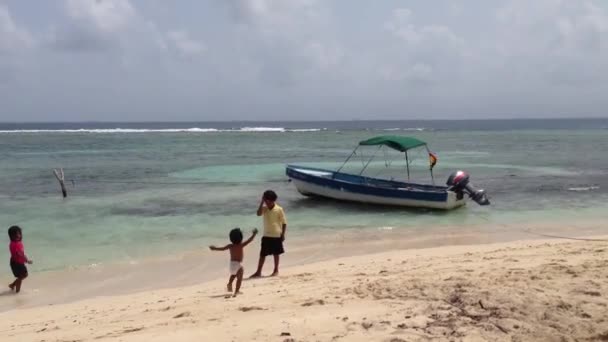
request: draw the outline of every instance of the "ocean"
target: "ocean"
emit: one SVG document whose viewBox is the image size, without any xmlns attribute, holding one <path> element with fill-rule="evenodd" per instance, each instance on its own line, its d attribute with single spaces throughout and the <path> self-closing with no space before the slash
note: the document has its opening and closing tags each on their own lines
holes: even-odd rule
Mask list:
<svg viewBox="0 0 608 342">
<path fill-rule="evenodd" d="M 208 244 L 226 242 L 229 229 L 237 226 L 247 230 L 261 226 L 261 220 L 254 215 L 262 192 L 267 189 L 275 189 L 288 217 L 288 239 L 322 239 L 325 233 L 365 231 L 369 234 L 382 234 L 387 231 L 432 233 L 434 229 L 484 226 L 487 231 L 506 226 L 546 225 L 604 219 L 608 208 L 608 119 L 553 119 L 546 120 L 378 121 L 304 122 L 54 123 L 0 123 L 0 222 L 6 228 L 14 224 L 23 226 L 26 251 L 37 262 L 30 268 L 35 272 L 64 270 L 116 262 L 129 262 L 205 249 Z M 473 185 L 486 190 L 492 201 L 491 206 L 483 207 L 471 202 L 464 208 L 448 212 L 392 208 L 343 203 L 304 197 L 288 181 L 284 173 L 286 163 L 291 163 L 331 168 L 339 167 L 361 139 L 384 134 L 410 135 L 426 141 L 439 159 L 434 171 L 434 182 L 444 184 L 452 171 L 464 170 L 470 173 Z M 377 155 L 367 171 L 368 175 L 406 179 L 402 155 L 390 153 Z M 412 152 L 412 181 L 431 182 L 426 151 Z M 69 196 L 63 200 L 52 170 L 63 167 Z M 359 154 L 346 165 L 346 170 L 356 171 L 372 153 L 371 149 Z M 10 270 L 6 266 L 0 273 L 8 279 Z M 9 243 L 5 233 L 2 242 Z"/>
</svg>

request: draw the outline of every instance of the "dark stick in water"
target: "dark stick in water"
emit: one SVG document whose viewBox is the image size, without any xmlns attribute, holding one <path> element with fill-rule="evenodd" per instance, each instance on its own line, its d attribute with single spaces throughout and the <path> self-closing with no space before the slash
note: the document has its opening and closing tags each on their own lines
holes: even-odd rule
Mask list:
<svg viewBox="0 0 608 342">
<path fill-rule="evenodd" d="M 67 191 L 65 187 L 64 178 L 64 172 L 62 168 L 61 168 L 59 172 L 55 168 L 53 171 L 54 174 L 57 179 L 58 180 L 61 187 L 63 198 L 66 198 L 67 196 Z"/>
</svg>

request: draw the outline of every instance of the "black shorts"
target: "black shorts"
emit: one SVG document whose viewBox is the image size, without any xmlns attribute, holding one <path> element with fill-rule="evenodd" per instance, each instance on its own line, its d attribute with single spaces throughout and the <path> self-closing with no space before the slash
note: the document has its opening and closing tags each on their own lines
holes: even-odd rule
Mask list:
<svg viewBox="0 0 608 342">
<path fill-rule="evenodd" d="M 13 275 L 17 278 L 24 278 L 28 276 L 28 272 L 27 267 L 23 264 L 18 263 L 14 262 L 11 259 L 10 265 Z"/>
<path fill-rule="evenodd" d="M 261 244 L 261 248 L 260 255 L 262 256 L 275 255 L 279 255 L 284 253 L 283 242 L 281 238 L 267 237 L 262 237 Z"/>
</svg>

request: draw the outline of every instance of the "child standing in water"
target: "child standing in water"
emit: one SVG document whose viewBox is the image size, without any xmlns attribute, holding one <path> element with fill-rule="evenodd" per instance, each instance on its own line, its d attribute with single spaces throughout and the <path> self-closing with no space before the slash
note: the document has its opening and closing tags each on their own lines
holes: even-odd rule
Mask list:
<svg viewBox="0 0 608 342">
<path fill-rule="evenodd" d="M 8 229 L 8 233 L 10 240 L 9 248 L 11 256 L 10 261 L 10 267 L 16 279 L 13 283 L 9 284 L 9 288 L 17 293 L 20 293 L 22 282 L 28 275 L 28 271 L 25 264 L 32 264 L 32 260 L 28 259 L 24 252 L 24 247 L 22 241 L 22 229 L 18 226 L 12 226 Z"/>
<path fill-rule="evenodd" d="M 254 227 L 251 237 L 243 243 L 243 235 L 240 228 L 235 228 L 230 231 L 229 236 L 231 243 L 223 247 L 210 246 L 209 248 L 213 251 L 221 251 L 230 250 L 230 262 L 229 266 L 230 272 L 230 277 L 227 286 L 227 291 L 232 293 L 232 284 L 235 278 L 237 279 L 236 286 L 233 297 L 236 297 L 238 293 L 239 295 L 244 271 L 242 265 L 244 254 L 243 249 L 254 239 L 258 232 Z"/>
<path fill-rule="evenodd" d="M 274 269 L 271 276 L 277 276 L 279 273 L 279 267 L 280 255 L 284 253 L 283 243 L 285 239 L 285 235 L 287 226 L 287 222 L 283 208 L 276 203 L 278 196 L 273 190 L 266 190 L 263 195 L 257 211 L 257 216 L 263 216 L 264 228 L 264 234 L 262 239 L 258 267 L 256 271 L 250 278 L 261 277 L 266 256 L 273 255 L 274 261 Z"/>
</svg>

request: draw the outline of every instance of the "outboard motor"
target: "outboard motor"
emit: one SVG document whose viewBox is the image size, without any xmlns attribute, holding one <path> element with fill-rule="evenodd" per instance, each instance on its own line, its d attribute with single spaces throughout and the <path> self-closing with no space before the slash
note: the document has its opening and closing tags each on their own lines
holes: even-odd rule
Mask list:
<svg viewBox="0 0 608 342">
<path fill-rule="evenodd" d="M 470 178 L 469 174 L 463 171 L 456 171 L 450 175 L 446 183 L 449 188 L 447 189 L 456 192 L 461 198 L 463 193 L 467 193 L 470 197 L 472 199 L 480 205 L 489 205 L 490 202 L 486 195 L 485 191 L 481 189 L 475 189 L 470 183 Z"/>
</svg>

